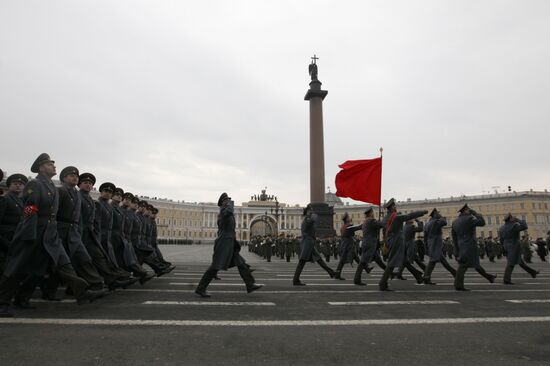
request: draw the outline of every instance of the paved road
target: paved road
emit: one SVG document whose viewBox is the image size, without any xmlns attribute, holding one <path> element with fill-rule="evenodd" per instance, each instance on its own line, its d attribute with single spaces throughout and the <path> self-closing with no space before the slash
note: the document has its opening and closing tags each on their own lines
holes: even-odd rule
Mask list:
<svg viewBox="0 0 550 366">
<path fill-rule="evenodd" d="M 371 363 L 419 365 L 442 364 L 464 365 L 483 364 L 516 365 L 550 365 L 550 265 L 536 261 L 533 266 L 543 272 L 534 280 L 517 267 L 514 277 L 515 286 L 505 286 L 500 283 L 489 284 L 474 271 L 467 272 L 466 285 L 474 291 L 460 294 L 453 290 L 451 277 L 438 265 L 432 277 L 438 286 L 416 285 L 409 274 L 407 281 L 392 280 L 393 293 L 378 293 L 376 284 L 381 274 L 379 267 L 365 277 L 367 287 L 353 286 L 351 279 L 355 270 L 349 266 L 343 271 L 347 281 L 334 281 L 315 264 L 307 264 L 302 276 L 306 287 L 292 287 L 291 281 L 296 262 L 287 263 L 277 258 L 269 264 L 252 254 L 242 253 L 256 270 L 254 274 L 258 283 L 264 284 L 266 288 L 248 295 L 235 269 L 220 273 L 222 280 L 213 282 L 210 289 L 213 298 L 204 300 L 195 296 L 192 291 L 209 262 L 212 246 L 165 246 L 162 252 L 179 266 L 174 272 L 145 284 L 115 293 L 93 304 L 78 306 L 69 300 L 59 303 L 36 302 L 38 310 L 17 312 L 17 319 L 0 320 L 0 365 L 330 365 L 341 364 L 350 365 Z M 488 271 L 498 273 L 501 280 L 504 260 L 496 263 L 483 263 Z"/>
</svg>

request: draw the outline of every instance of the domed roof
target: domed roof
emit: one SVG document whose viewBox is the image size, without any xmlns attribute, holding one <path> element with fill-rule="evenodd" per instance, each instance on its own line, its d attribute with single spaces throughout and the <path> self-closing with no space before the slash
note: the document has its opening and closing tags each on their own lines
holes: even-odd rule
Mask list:
<svg viewBox="0 0 550 366">
<path fill-rule="evenodd" d="M 338 197 L 333 193 L 329 191 L 330 192 L 325 193 L 325 202 L 330 206 L 337 206 L 344 205 L 344 204 L 340 198 Z"/>
</svg>

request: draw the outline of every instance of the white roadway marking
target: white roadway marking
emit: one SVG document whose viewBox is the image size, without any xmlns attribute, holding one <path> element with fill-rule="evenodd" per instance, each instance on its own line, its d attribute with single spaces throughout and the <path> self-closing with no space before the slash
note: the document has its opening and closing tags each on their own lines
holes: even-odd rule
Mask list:
<svg viewBox="0 0 550 366">
<path fill-rule="evenodd" d="M 267 294 L 317 294 L 321 293 L 326 294 L 337 294 L 360 293 L 376 293 L 388 295 L 388 293 L 375 290 L 262 290 L 258 293 Z M 515 293 L 532 292 L 550 292 L 550 289 L 498 289 L 471 290 L 472 293 L 509 292 Z M 134 289 L 131 288 L 124 290 L 124 293 L 131 292 L 141 292 L 190 293 L 194 293 L 194 290 L 164 289 Z M 459 292 L 455 290 L 447 289 L 443 289 L 441 290 L 399 290 L 395 293 L 453 293 L 465 295 L 468 293 Z M 219 294 L 242 294 L 244 290 L 243 291 L 227 290 L 214 290 L 208 292 Z M 424 288 L 433 288 L 427 286 Z"/>
<path fill-rule="evenodd" d="M 146 305 L 177 305 L 200 306 L 275 306 L 276 304 L 272 302 L 221 302 L 199 301 L 146 301 L 141 304 Z"/>
<path fill-rule="evenodd" d="M 307 286 L 337 286 L 341 287 L 343 286 L 347 287 L 356 286 L 355 284 L 349 282 L 345 283 L 339 282 L 327 283 L 307 283 Z M 244 286 L 244 282 L 236 283 L 223 283 L 220 281 L 213 282 L 212 281 L 209 286 Z M 480 283 L 470 282 L 466 281 L 465 285 L 468 286 L 505 286 L 498 283 Z M 169 285 L 176 286 L 196 286 L 198 283 L 190 282 L 170 282 Z M 437 285 L 454 285 L 454 283 L 447 282 L 449 283 L 438 282 Z M 548 285 L 545 283 L 532 283 L 532 285 Z M 420 285 L 425 286 L 422 284 L 417 284 L 414 281 L 414 285 Z"/>
<path fill-rule="evenodd" d="M 360 301 L 338 302 L 328 302 L 329 305 L 338 306 L 343 306 L 364 305 L 425 305 L 434 304 L 432 305 L 441 304 L 461 304 L 457 301 L 443 300 L 422 300 L 420 301 Z"/>
<path fill-rule="evenodd" d="M 550 322 L 550 316 L 532 317 L 488 317 L 466 318 L 436 318 L 414 319 L 368 319 L 346 320 L 249 320 L 245 321 L 241 320 L 153 320 L 131 319 L 65 319 L 61 318 L 57 319 L 53 318 L 0 318 L 0 324 L 47 325 L 88 325 L 95 326 L 99 325 L 110 326 L 168 326 L 191 327 L 262 327 L 285 326 L 344 326 L 409 325 L 467 324 L 486 323 L 523 323 Z"/>
<path fill-rule="evenodd" d="M 530 300 L 504 300 L 507 302 L 519 304 L 528 303 L 550 303 L 550 299 L 532 299 Z"/>
</svg>

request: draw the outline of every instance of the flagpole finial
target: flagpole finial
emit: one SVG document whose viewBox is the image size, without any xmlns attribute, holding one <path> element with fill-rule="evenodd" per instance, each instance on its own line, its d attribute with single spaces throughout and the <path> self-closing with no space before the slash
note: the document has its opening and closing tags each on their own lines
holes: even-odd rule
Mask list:
<svg viewBox="0 0 550 366">
<path fill-rule="evenodd" d="M 379 149 L 381 156 L 383 153 L 383 147 L 380 147 Z"/>
</svg>

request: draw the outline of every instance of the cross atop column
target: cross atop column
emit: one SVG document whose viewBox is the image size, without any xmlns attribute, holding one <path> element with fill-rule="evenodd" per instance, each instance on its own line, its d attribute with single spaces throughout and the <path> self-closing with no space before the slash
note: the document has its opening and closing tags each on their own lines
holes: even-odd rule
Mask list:
<svg viewBox="0 0 550 366">
<path fill-rule="evenodd" d="M 314 64 L 316 64 L 316 60 L 320 59 L 314 54 L 314 56 L 310 58 L 314 61 L 311 62 Z"/>
</svg>

